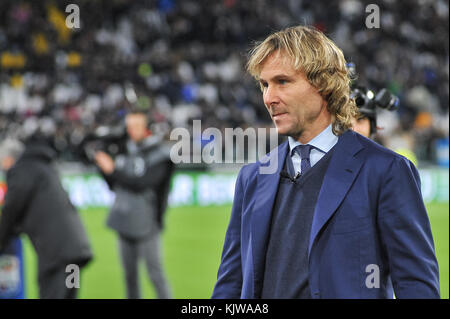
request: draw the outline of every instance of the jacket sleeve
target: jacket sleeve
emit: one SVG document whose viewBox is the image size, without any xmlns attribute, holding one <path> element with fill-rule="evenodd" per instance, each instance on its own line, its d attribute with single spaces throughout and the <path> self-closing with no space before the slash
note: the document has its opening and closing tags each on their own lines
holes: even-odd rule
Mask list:
<svg viewBox="0 0 450 319">
<path fill-rule="evenodd" d="M 114 180 L 112 176 L 112 174 L 105 174 L 102 170 L 98 168 L 98 170 L 99 174 L 103 177 L 107 184 L 110 190 L 113 190 L 114 186 Z"/>
<path fill-rule="evenodd" d="M 19 224 L 24 216 L 32 196 L 34 184 L 27 171 L 23 167 L 16 167 L 11 168 L 7 175 L 7 190 L 3 207 L 0 216 L 0 252 L 2 252 L 7 246 L 10 240 L 19 233 L 18 228 Z"/>
<path fill-rule="evenodd" d="M 397 298 L 440 298 L 439 285 L 439 274 L 430 225 L 420 188 L 420 178 L 417 170 L 410 161 L 402 157 L 394 159 L 384 179 L 380 195 L 378 215 L 378 221 L 382 243 L 387 255 L 394 291 Z"/>
<path fill-rule="evenodd" d="M 212 296 L 213 299 L 237 299 L 241 297 L 242 283 L 241 247 L 241 219 L 243 204 L 243 198 L 244 190 L 243 186 L 242 169 L 237 178 L 231 216 L 225 239 L 220 266 L 218 272 L 217 281 Z"/>
<path fill-rule="evenodd" d="M 130 190 L 135 192 L 139 192 L 144 190 L 148 188 L 156 187 L 161 184 L 164 178 L 171 178 L 168 176 L 170 166 L 168 162 L 163 160 L 153 164 L 148 165 L 147 163 L 143 174 L 127 173 L 120 169 L 116 169 L 109 175 L 104 175 L 108 185 L 119 185 Z"/>
</svg>

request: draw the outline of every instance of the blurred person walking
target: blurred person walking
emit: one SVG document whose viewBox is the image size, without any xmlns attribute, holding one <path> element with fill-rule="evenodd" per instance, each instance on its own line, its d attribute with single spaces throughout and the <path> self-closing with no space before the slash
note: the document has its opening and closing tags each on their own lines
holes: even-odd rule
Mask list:
<svg viewBox="0 0 450 319">
<path fill-rule="evenodd" d="M 106 224 L 117 232 L 119 237 L 119 248 L 122 264 L 124 269 L 127 289 L 127 298 L 132 299 L 137 299 L 141 297 L 138 279 L 138 261 L 143 258 L 146 264 L 149 275 L 154 285 L 158 298 L 163 299 L 171 298 L 170 288 L 165 276 L 161 261 L 161 243 L 160 236 L 163 224 L 163 215 L 167 205 L 170 179 L 173 165 L 169 156 L 169 149 L 165 147 L 160 138 L 151 134 L 147 127 L 148 123 L 146 114 L 138 112 L 127 114 L 125 121 L 129 138 L 127 142 L 127 152 L 116 157 L 115 161 L 105 152 L 100 151 L 96 152 L 96 162 L 111 189 L 115 192 L 115 201 L 112 207 Z"/>
<path fill-rule="evenodd" d="M 57 155 L 45 138 L 35 137 L 28 140 L 24 145 L 17 140 L 7 139 L 0 145 L 0 157 L 2 169 L 6 172 L 7 193 L 0 217 L 0 254 L 7 247 L 11 239 L 23 233 L 29 237 L 35 249 L 38 260 L 38 273 L 39 295 L 41 299 L 61 299 L 76 298 L 78 289 L 73 287 L 67 287 L 66 280 L 69 275 L 66 271 L 66 267 L 71 264 L 78 266 L 80 270 L 93 258 L 88 238 L 80 218 L 63 187 L 56 169 L 51 164 Z M 79 281 L 76 286 L 80 285 Z"/>
</svg>

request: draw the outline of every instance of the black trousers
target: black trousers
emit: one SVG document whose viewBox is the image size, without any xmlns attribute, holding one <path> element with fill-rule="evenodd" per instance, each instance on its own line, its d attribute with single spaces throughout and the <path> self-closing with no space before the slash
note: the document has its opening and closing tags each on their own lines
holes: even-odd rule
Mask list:
<svg viewBox="0 0 450 319">
<path fill-rule="evenodd" d="M 66 272 L 66 265 L 60 265 L 39 275 L 38 279 L 40 299 L 76 299 L 78 292 L 79 288 L 70 288 L 71 285 L 67 286 L 67 277 L 72 274 Z M 79 283 L 79 287 L 81 287 L 81 283 Z M 81 272 L 81 266 L 80 268 L 80 274 Z"/>
</svg>

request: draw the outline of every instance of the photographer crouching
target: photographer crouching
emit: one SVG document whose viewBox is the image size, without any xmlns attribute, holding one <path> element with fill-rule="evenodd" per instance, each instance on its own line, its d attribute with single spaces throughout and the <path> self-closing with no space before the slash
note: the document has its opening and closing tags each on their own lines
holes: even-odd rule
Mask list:
<svg viewBox="0 0 450 319">
<path fill-rule="evenodd" d="M 115 200 L 110 212 L 107 222 L 108 226 L 117 231 L 119 239 L 119 247 L 122 264 L 124 268 L 128 298 L 133 299 L 140 298 L 140 291 L 138 279 L 138 262 L 140 258 L 144 259 L 151 279 L 154 285 L 158 298 L 163 299 L 171 298 L 170 288 L 163 270 L 161 260 L 161 243 L 160 238 L 163 222 L 163 214 L 166 208 L 169 190 L 169 186 L 173 165 L 169 156 L 169 149 L 162 143 L 162 139 L 152 134 L 148 127 L 148 122 L 145 113 L 133 112 L 126 115 L 125 122 L 129 139 L 126 145 L 126 152 L 117 156 L 114 161 L 106 152 L 100 151 L 95 152 L 95 160 L 109 186 L 115 193 Z"/>
</svg>

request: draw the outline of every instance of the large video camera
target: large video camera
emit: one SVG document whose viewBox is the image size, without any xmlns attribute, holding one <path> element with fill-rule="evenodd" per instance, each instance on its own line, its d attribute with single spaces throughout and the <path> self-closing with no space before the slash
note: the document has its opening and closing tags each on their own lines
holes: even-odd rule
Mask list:
<svg viewBox="0 0 450 319">
<path fill-rule="evenodd" d="M 353 80 L 351 86 L 350 98 L 354 99 L 357 106 L 362 116 L 366 117 L 370 120 L 371 124 L 371 134 L 376 133 L 376 109 L 377 107 L 391 111 L 393 111 L 397 109 L 399 105 L 399 98 L 395 95 L 389 92 L 386 88 L 382 88 L 378 93 L 376 93 L 364 86 L 359 85 L 357 81 Z M 354 63 L 348 63 L 347 65 L 351 78 L 355 78 L 356 72 Z"/>
<path fill-rule="evenodd" d="M 86 136 L 80 144 L 80 151 L 82 158 L 85 162 L 91 163 L 95 162 L 95 153 L 99 151 L 103 151 L 109 154 L 114 157 L 114 156 L 125 152 L 126 147 L 127 135 L 126 129 L 124 125 L 114 127 L 104 126 L 100 126 L 92 133 Z"/>
</svg>

